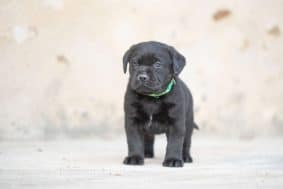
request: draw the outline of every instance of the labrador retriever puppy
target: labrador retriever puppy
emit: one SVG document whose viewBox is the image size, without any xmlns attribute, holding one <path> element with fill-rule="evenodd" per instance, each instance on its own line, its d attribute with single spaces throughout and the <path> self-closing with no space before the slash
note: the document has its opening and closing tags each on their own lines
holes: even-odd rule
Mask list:
<svg viewBox="0 0 283 189">
<path fill-rule="evenodd" d="M 165 133 L 167 138 L 167 145 L 165 159 L 162 166 L 171 167 L 182 167 L 184 162 L 192 162 L 192 158 L 190 154 L 191 138 L 194 128 L 198 128 L 194 121 L 193 106 L 193 101 L 192 96 L 188 88 L 185 84 L 178 76 L 184 67 L 186 63 L 185 57 L 172 47 L 162 43 L 152 41 L 135 44 L 123 55 L 123 69 L 126 74 L 128 63 L 130 76 L 124 100 L 125 122 L 125 128 L 128 146 L 128 154 L 123 163 L 129 165 L 144 165 L 144 157 L 149 158 L 154 157 L 154 135 L 157 134 Z"/>
</svg>

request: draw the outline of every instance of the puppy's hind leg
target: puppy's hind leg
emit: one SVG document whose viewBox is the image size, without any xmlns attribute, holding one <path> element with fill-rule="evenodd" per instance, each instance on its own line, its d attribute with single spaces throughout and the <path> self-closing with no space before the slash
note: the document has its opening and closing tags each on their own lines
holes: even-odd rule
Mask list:
<svg viewBox="0 0 283 189">
<path fill-rule="evenodd" d="M 144 157 L 149 158 L 153 158 L 154 156 L 154 135 L 152 134 L 145 133 L 144 138 Z"/>
<path fill-rule="evenodd" d="M 190 153 L 191 143 L 191 139 L 194 126 L 195 125 L 187 125 L 186 132 L 183 145 L 183 159 L 185 163 L 192 163 L 193 161 L 193 160 Z M 194 124 L 193 122 L 192 124 Z"/>
</svg>

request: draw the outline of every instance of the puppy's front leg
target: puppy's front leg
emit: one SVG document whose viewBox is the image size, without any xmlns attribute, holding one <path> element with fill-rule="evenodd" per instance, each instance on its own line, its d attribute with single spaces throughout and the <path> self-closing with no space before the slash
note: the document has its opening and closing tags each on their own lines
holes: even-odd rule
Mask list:
<svg viewBox="0 0 283 189">
<path fill-rule="evenodd" d="M 142 130 L 138 127 L 138 125 L 133 122 L 134 121 L 129 118 L 126 118 L 125 125 L 126 133 L 127 137 L 128 149 L 128 156 L 125 158 L 123 163 L 125 164 L 132 165 L 143 165 L 144 163 L 144 143 L 143 134 Z"/>
<path fill-rule="evenodd" d="M 167 140 L 167 147 L 166 152 L 165 159 L 163 163 L 163 166 L 170 167 L 183 167 L 183 163 L 182 152 L 183 144 L 185 133 L 185 125 L 182 123 L 180 122 L 174 125 L 169 128 L 167 134 L 166 132 Z"/>
</svg>

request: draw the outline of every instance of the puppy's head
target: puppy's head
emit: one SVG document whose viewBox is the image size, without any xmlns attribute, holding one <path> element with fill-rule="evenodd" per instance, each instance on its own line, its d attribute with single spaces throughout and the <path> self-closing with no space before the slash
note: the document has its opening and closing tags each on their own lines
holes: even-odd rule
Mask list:
<svg viewBox="0 0 283 189">
<path fill-rule="evenodd" d="M 185 65 L 185 57 L 178 52 L 172 47 L 162 43 L 150 41 L 151 42 L 145 42 L 134 45 L 124 54 L 123 59 L 123 64 L 124 74 L 127 70 L 127 66 L 129 63 L 130 81 L 130 87 L 134 90 L 139 93 L 145 94 L 154 93 L 159 93 L 165 90 L 168 84 L 172 78 L 177 76 L 182 70 Z"/>
</svg>

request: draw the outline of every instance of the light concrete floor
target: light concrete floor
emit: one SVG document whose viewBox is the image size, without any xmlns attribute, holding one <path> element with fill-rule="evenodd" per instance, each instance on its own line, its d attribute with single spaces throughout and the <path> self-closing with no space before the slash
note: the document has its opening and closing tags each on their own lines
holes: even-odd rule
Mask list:
<svg viewBox="0 0 283 189">
<path fill-rule="evenodd" d="M 187 164 L 182 168 L 165 168 L 161 166 L 163 160 L 165 145 L 165 137 L 158 137 L 156 143 L 156 157 L 153 159 L 146 159 L 144 166 L 126 166 L 121 163 L 126 153 L 126 146 L 124 138 L 109 139 L 93 139 L 45 141 L 38 142 L 26 141 L 9 142 L 5 141 L 0 142 L 0 189 L 21 188 L 69 188 L 116 188 L 120 187 L 124 189 L 131 188 L 172 188 L 177 189 L 177 187 L 204 188 L 269 188 L 283 188 L 283 139 L 277 138 L 244 140 L 234 139 L 222 139 L 211 137 L 195 137 L 193 141 L 193 147 L 192 152 L 194 160 L 194 164 Z"/>
</svg>

